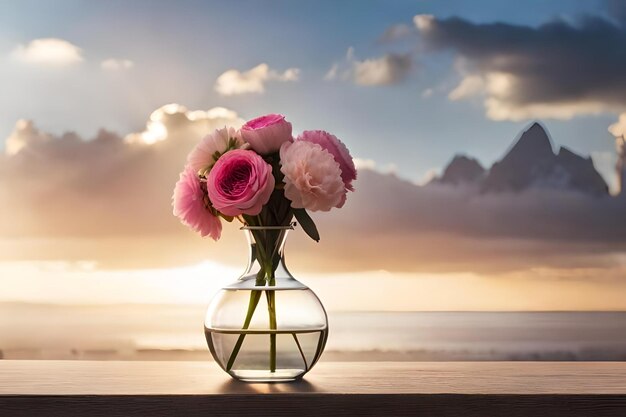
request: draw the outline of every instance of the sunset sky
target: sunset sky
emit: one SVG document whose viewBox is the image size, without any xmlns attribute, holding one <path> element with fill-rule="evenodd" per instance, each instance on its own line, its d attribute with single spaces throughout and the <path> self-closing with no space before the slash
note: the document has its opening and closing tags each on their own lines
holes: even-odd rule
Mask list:
<svg viewBox="0 0 626 417">
<path fill-rule="evenodd" d="M 319 244 L 308 241 L 301 231 L 294 231 L 287 249 L 291 271 L 314 289 L 332 310 L 626 310 L 626 214 L 622 197 L 593 198 L 570 190 L 539 189 L 476 195 L 461 187 L 425 187 L 458 152 L 477 158 L 486 169 L 503 156 L 519 134 L 538 119 L 549 132 L 555 152 L 562 146 L 591 159 L 613 192 L 618 193 L 614 136 L 626 131 L 626 5 L 618 1 L 433 1 L 211 2 L 39 1 L 0 2 L 0 300 L 81 304 L 141 302 L 160 303 L 206 303 L 213 290 L 235 279 L 245 261 L 245 240 L 234 224 L 219 243 L 200 239 L 171 216 L 170 194 L 190 149 L 206 132 L 269 112 L 284 113 L 296 130 L 325 129 L 343 139 L 358 162 L 359 180 L 344 209 L 314 215 L 323 238 Z"/>
</svg>

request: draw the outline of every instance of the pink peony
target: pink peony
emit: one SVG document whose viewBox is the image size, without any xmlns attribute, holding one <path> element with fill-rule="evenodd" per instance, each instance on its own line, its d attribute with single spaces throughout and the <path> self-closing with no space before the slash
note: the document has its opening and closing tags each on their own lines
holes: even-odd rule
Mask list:
<svg viewBox="0 0 626 417">
<path fill-rule="evenodd" d="M 355 191 L 351 183 L 357 178 L 357 172 L 352 158 L 347 148 L 344 143 L 340 141 L 337 137 L 325 131 L 319 130 L 312 131 L 304 131 L 297 139 L 318 144 L 324 149 L 333 155 L 334 159 L 339 163 L 341 171 L 341 176 L 346 189 L 350 191 Z"/>
<path fill-rule="evenodd" d="M 249 121 L 241 127 L 241 133 L 244 140 L 250 144 L 251 148 L 261 155 L 266 155 L 278 151 L 283 143 L 293 141 L 292 132 L 292 125 L 285 120 L 285 116 L 277 114 L 271 114 L 262 116 Z"/>
<path fill-rule="evenodd" d="M 172 199 L 173 210 L 173 214 L 180 218 L 181 222 L 199 233 L 204 237 L 209 236 L 215 240 L 219 239 L 221 235 L 222 225 L 220 220 L 211 208 L 206 194 L 202 187 L 202 183 L 198 177 L 197 173 L 192 167 L 186 167 L 184 171 L 180 174 L 180 178 L 175 187 Z"/>
<path fill-rule="evenodd" d="M 229 216 L 236 216 L 241 214 L 258 215 L 263 205 L 267 203 L 274 188 L 275 182 L 270 165 L 264 161 L 262 157 L 250 150 L 232 150 L 220 157 L 211 170 L 207 178 L 207 187 L 208 195 L 214 207 L 222 213 Z"/>
<path fill-rule="evenodd" d="M 346 188 L 342 179 L 340 165 L 330 153 L 319 145 L 311 142 L 298 140 L 292 143 L 286 143 L 282 145 L 280 150 L 281 166 L 281 171 L 284 175 L 285 189 L 285 196 L 292 202 L 291 206 L 295 208 L 305 208 L 312 211 L 328 211 L 334 207 L 341 207 L 345 201 Z"/>
<path fill-rule="evenodd" d="M 245 146 L 240 132 L 232 127 L 225 127 L 221 129 L 218 129 L 204 137 L 200 143 L 189 153 L 187 160 L 188 164 L 196 173 L 200 172 L 205 173 L 217 160 L 221 155 L 229 150 L 240 148 Z"/>
</svg>

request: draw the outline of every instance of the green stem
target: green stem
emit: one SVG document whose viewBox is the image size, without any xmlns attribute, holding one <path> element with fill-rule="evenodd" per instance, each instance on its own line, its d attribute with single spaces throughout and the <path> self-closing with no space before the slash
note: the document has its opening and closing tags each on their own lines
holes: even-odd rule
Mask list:
<svg viewBox="0 0 626 417">
<path fill-rule="evenodd" d="M 265 274 L 268 286 L 275 286 L 275 264 L 274 259 L 277 254 L 278 244 L 277 240 L 279 235 L 276 231 L 266 230 L 263 234 L 265 244 L 264 247 L 264 255 L 261 263 L 263 268 L 266 272 Z M 277 343 L 276 344 L 277 335 L 274 331 L 277 329 L 276 306 L 275 290 L 266 290 L 267 305 L 269 317 L 270 337 L 270 357 L 269 364 L 270 372 L 273 373 L 276 371 Z M 259 217 L 259 223 L 263 220 Z"/>
<path fill-rule="evenodd" d="M 261 297 L 261 290 L 254 290 L 251 291 L 247 314 L 242 327 L 243 331 L 248 329 L 252 318 Z M 226 371 L 230 371 L 234 363 L 244 341 L 246 334 L 240 334 L 227 363 Z M 265 283 L 265 272 L 262 267 L 257 274 L 255 281 L 255 286 L 263 286 Z"/>
<path fill-rule="evenodd" d="M 299 350 L 301 356 L 303 360 L 305 368 L 305 371 L 308 371 L 308 365 L 306 357 L 304 353 L 297 337 L 296 333 L 292 333 L 292 335 Z"/>
<path fill-rule="evenodd" d="M 269 318 L 269 322 L 270 330 L 277 330 L 276 305 L 275 290 L 266 290 L 266 295 L 268 307 Z M 270 336 L 270 372 L 276 372 L 276 333 L 271 331 Z M 275 285 L 275 280 L 272 271 L 272 276 L 269 283 L 270 287 Z"/>
<path fill-rule="evenodd" d="M 243 325 L 241 330 L 247 330 L 250 324 L 252 317 L 260 299 L 262 291 L 255 290 L 251 292 L 247 314 Z M 230 371 L 232 368 L 245 338 L 245 334 L 240 334 L 227 363 L 226 371 Z"/>
<path fill-rule="evenodd" d="M 256 245 L 255 256 L 261 267 L 256 276 L 256 286 L 275 286 L 275 271 L 279 261 L 278 244 L 280 232 L 272 230 L 258 231 L 260 230 L 251 230 Z M 275 372 L 277 364 L 277 336 L 275 332 L 277 328 L 276 299 L 275 290 L 269 290 L 265 289 L 269 316 L 270 338 L 270 372 Z M 241 330 L 247 330 L 260 299 L 261 295 L 261 290 L 252 290 L 245 320 Z M 226 366 L 226 372 L 231 370 L 244 341 L 246 334 L 240 334 L 232 351 Z M 262 225 L 265 223 L 261 215 L 257 216 L 244 216 L 244 219 L 251 225 Z M 289 221 L 292 215 L 288 215 L 289 219 L 285 219 L 281 224 Z"/>
</svg>

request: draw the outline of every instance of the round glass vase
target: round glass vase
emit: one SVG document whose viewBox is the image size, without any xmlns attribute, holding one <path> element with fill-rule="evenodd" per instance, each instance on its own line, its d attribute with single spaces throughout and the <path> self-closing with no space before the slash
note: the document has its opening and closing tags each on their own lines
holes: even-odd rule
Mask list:
<svg viewBox="0 0 626 417">
<path fill-rule="evenodd" d="M 220 367 L 235 379 L 251 382 L 284 382 L 299 379 L 313 367 L 324 349 L 328 333 L 328 321 L 324 307 L 313 291 L 292 276 L 285 265 L 284 248 L 287 235 L 293 226 L 246 226 L 242 228 L 247 237 L 249 245 L 249 258 L 246 270 L 237 281 L 222 288 L 214 297 L 209 305 L 205 320 L 205 334 L 211 354 Z"/>
</svg>

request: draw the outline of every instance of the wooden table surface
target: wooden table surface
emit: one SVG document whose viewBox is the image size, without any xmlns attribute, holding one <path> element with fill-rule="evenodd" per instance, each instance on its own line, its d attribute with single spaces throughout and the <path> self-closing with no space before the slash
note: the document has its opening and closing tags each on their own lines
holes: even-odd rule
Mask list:
<svg viewBox="0 0 626 417">
<path fill-rule="evenodd" d="M 136 415 L 187 415 L 234 416 L 238 415 L 305 416 L 355 415 L 360 416 L 548 416 L 626 416 L 626 362 L 409 362 L 347 363 L 325 362 L 318 364 L 304 380 L 293 383 L 249 384 L 232 380 L 212 362 L 142 362 L 46 361 L 0 361 L 0 416 L 47 415 L 131 416 Z"/>
</svg>

